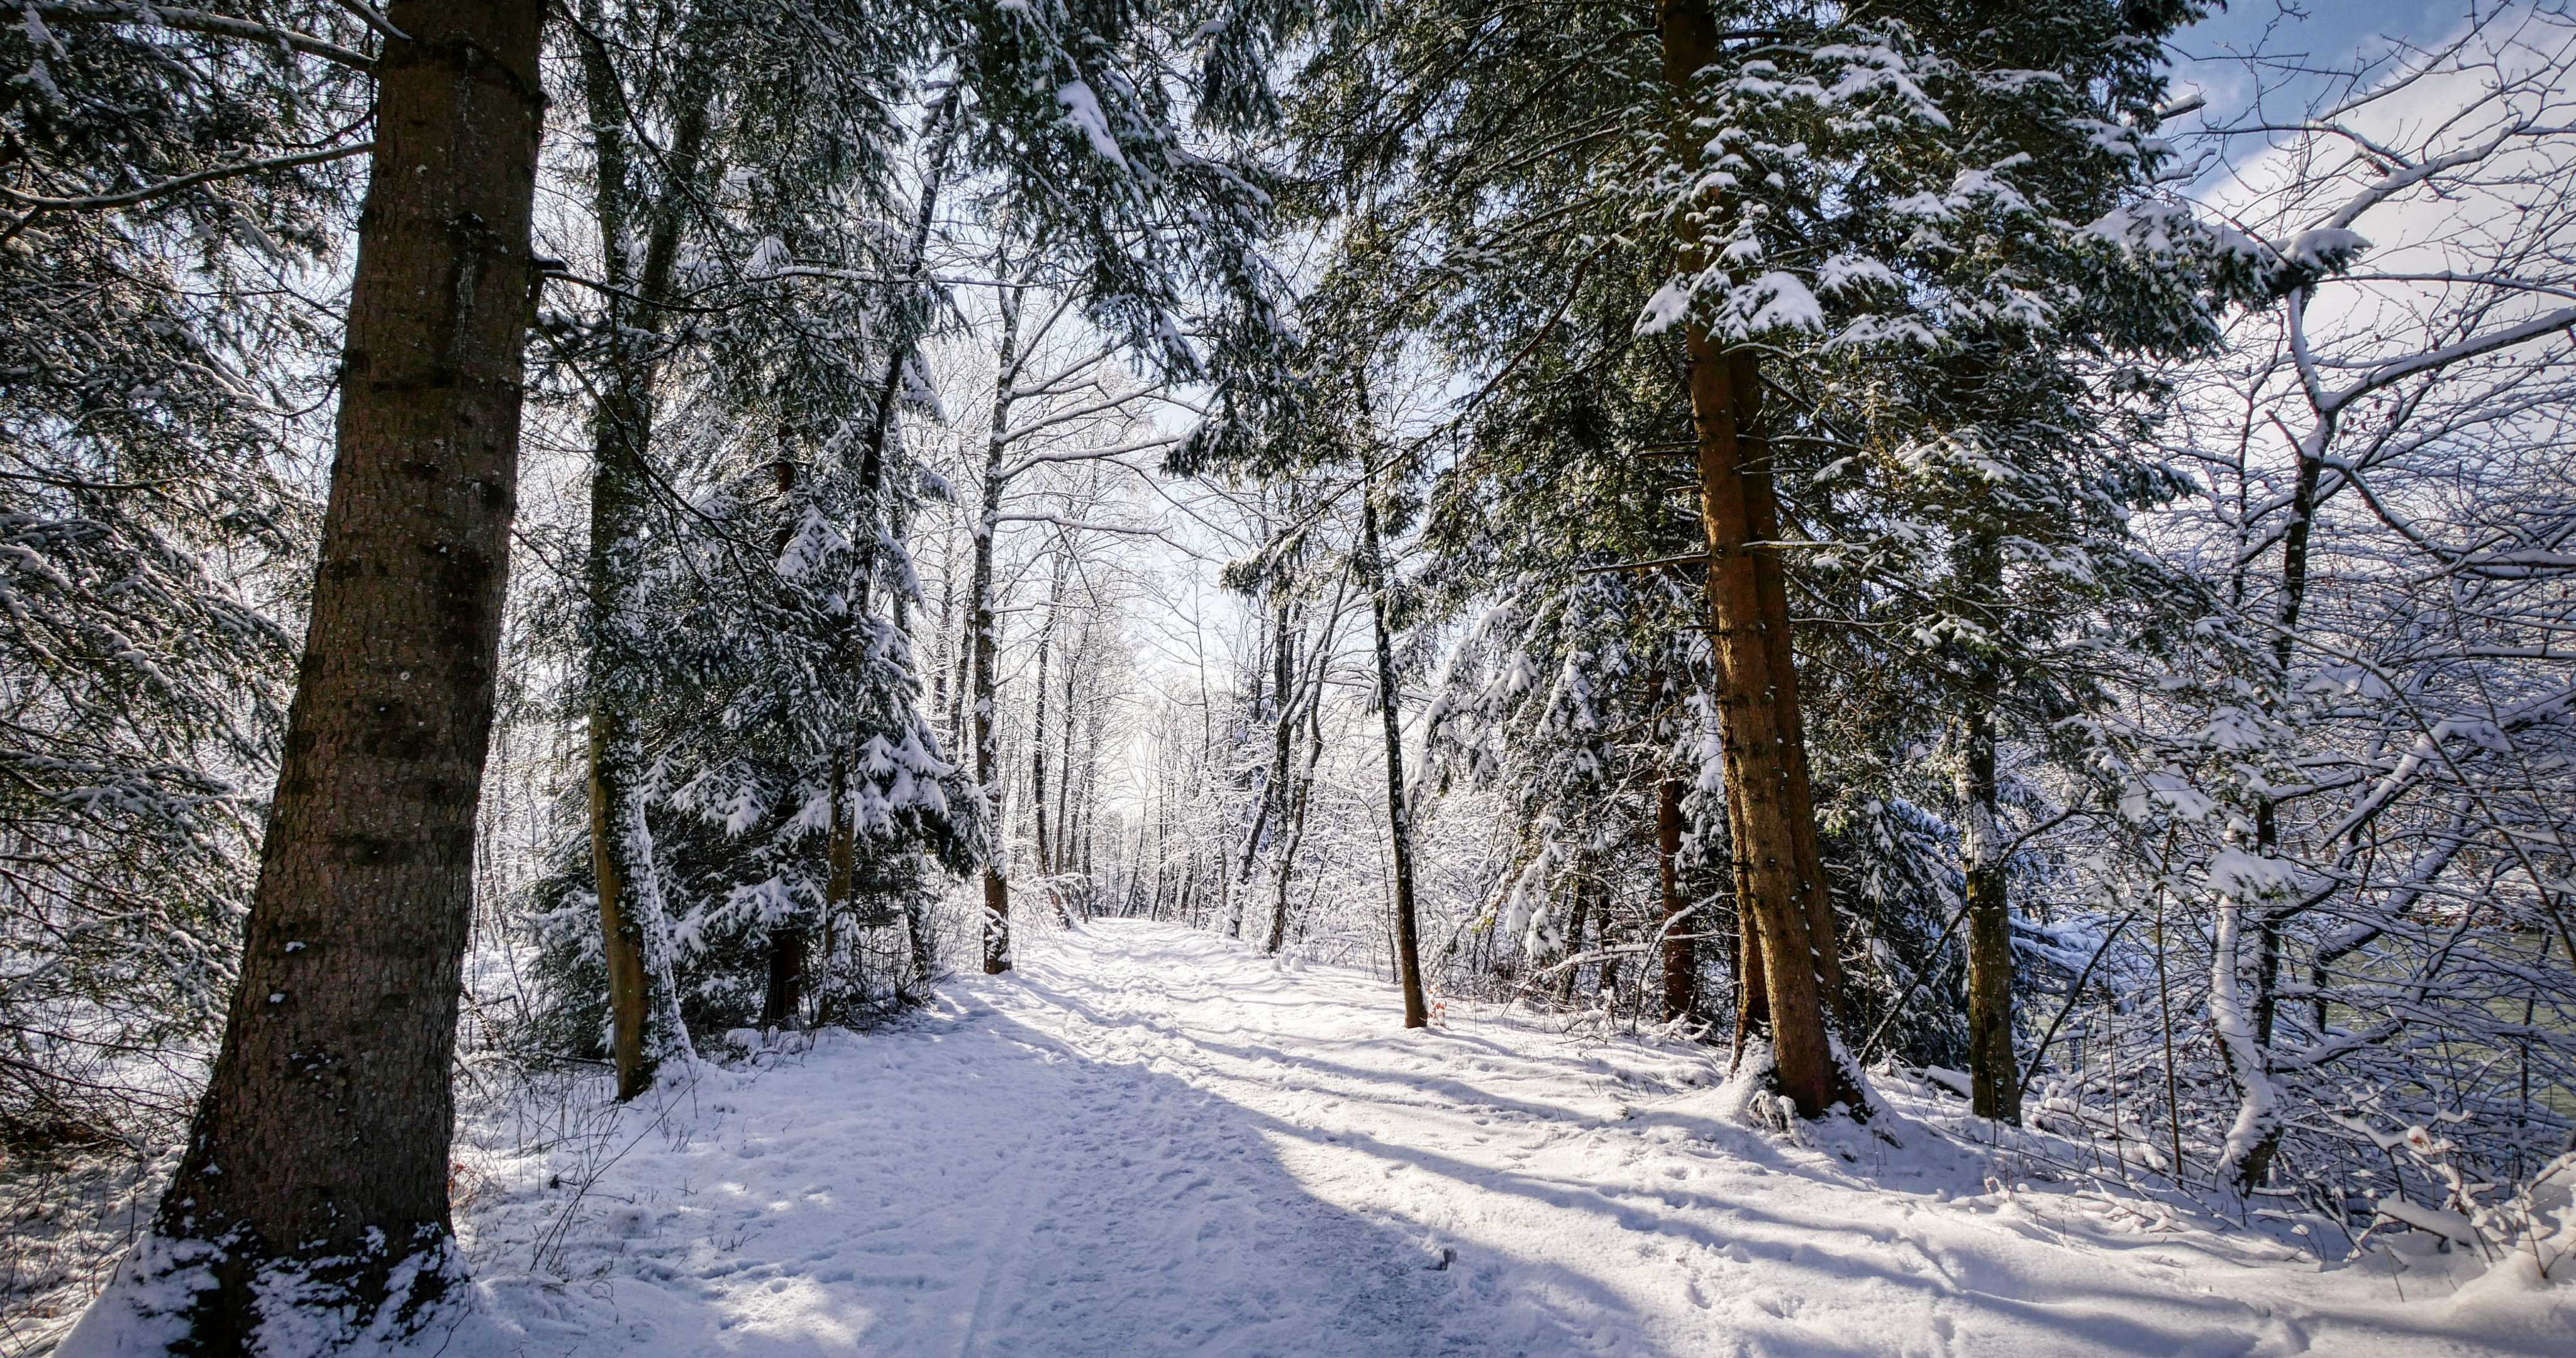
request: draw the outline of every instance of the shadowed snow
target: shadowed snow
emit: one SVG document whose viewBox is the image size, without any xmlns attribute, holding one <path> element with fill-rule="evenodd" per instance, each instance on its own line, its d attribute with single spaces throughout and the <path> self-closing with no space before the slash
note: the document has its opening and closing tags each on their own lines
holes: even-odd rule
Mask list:
<svg viewBox="0 0 2576 1358">
<path fill-rule="evenodd" d="M 2329 1271 L 2278 1241 L 2073 1181 L 2020 1185 L 2014 1166 L 1901 1114 L 1882 1121 L 1901 1147 L 1847 1125 L 1802 1130 L 1798 1143 L 1729 1122 L 1706 1050 L 1576 1036 L 1496 1020 L 1404 1033 L 1391 986 L 1348 970 L 1280 968 L 1209 935 L 1132 921 L 1030 939 L 1017 973 L 952 982 L 934 1011 L 890 1033 L 833 1037 L 764 1071 L 708 1068 L 660 1109 L 632 1108 L 589 1167 L 535 1153 L 478 1167 L 496 1182 L 466 1222 L 492 1319 L 518 1331 L 530 1355 L 1232 1355 L 1307 1358 L 1448 1354 L 1715 1358 L 1719 1355 L 2423 1355 L 2563 1352 L 2570 1287 L 2522 1291 L 2470 1308 L 2428 1277 L 2398 1302 L 2391 1279 L 2359 1269 Z"/>
</svg>

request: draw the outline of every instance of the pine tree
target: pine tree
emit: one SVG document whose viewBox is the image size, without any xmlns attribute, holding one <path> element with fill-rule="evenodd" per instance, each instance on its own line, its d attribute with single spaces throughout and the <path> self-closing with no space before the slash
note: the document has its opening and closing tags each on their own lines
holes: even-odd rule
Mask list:
<svg viewBox="0 0 2576 1358">
<path fill-rule="evenodd" d="M 1357 223 L 1344 249 L 1390 273 L 1391 325 L 1423 332 L 1480 382 L 1446 427 L 1475 451 L 1453 459 L 1480 509 L 1502 475 L 1567 491 L 1608 456 L 1698 451 L 1699 543 L 1629 559 L 1707 567 L 1705 604 L 1735 897 L 1751 926 L 1739 951 L 1739 1029 L 1768 1029 L 1785 1091 L 1809 1114 L 1854 1093 L 1832 1052 L 1833 1011 L 1851 1002 L 1825 848 L 1864 851 L 1887 836 L 1828 832 L 1818 808 L 1884 780 L 1885 765 L 1841 763 L 1857 750 L 1907 748 L 1885 734 L 1828 742 L 1838 765 L 1812 768 L 1802 684 L 1846 682 L 1835 670 L 1803 676 L 1790 655 L 1790 596 L 1856 578 L 1877 592 L 1924 564 L 1918 553 L 1874 576 L 1868 560 L 1833 552 L 1837 531 L 1879 516 L 1862 540 L 1954 542 L 1972 594 L 2104 558 L 2086 599 L 2134 591 L 2149 573 L 2117 542 L 2126 509 L 2172 490 L 2150 470 L 2091 464 L 2105 445 L 2031 436 L 2054 417 L 2112 409 L 2140 387 L 2108 355 L 2207 342 L 2207 296 L 2167 270 L 2141 269 L 2084 228 L 2143 191 L 2163 150 L 2151 139 L 2160 87 L 2151 38 L 2196 13 L 2192 5 L 1869 8 L 1664 4 L 1652 33 L 1462 4 L 1410 9 L 1324 50 L 1305 78 L 1316 97 L 1301 148 L 1318 167 L 1327 213 Z M 2053 500 L 2075 519 L 2041 535 L 1993 524 L 2000 551 L 1976 549 L 1975 506 L 1909 485 L 1834 486 L 1861 429 L 1924 448 L 1961 425 L 1965 391 L 2028 420 L 1994 441 L 2050 463 L 2047 486 L 1982 506 L 2007 518 Z M 1573 436 L 1553 465 L 1518 461 L 1494 430 L 1535 425 Z M 1798 646 L 1870 650 L 1879 620 L 1854 613 L 1849 630 L 1806 624 Z M 2000 877 L 1982 861 L 1976 874 L 1985 956 L 1996 959 Z M 1609 424 L 1597 414 L 1615 379 L 1634 393 L 1637 414 Z M 1948 698 L 1937 666 L 1880 684 Z M 2089 542 L 2025 570 L 2019 542 Z M 2049 394 L 2025 410 L 2009 408 L 2016 380 Z M 1965 745 L 1987 745 L 1993 719 L 1977 716 Z M 1883 881 L 1876 868 L 1849 861 L 1841 871 Z"/>
<path fill-rule="evenodd" d="M 1889 11 L 1923 49 L 1921 86 L 1942 112 L 1941 132 L 1879 170 L 1869 192 L 1892 209 L 1874 220 L 1870 256 L 1891 272 L 1874 282 L 1848 272 L 1844 287 L 1905 288 L 1917 325 L 1844 342 L 1784 384 L 1809 416 L 1803 433 L 1831 452 L 1820 461 L 1783 449 L 1782 465 L 1814 470 L 1802 525 L 1809 539 L 1832 543 L 1815 568 L 1830 595 L 1892 624 L 1849 630 L 1870 637 L 1871 667 L 1913 676 L 1904 703 L 1953 714 L 1950 739 L 1967 946 L 1969 1064 L 1976 1112 L 2017 1122 L 2022 1078 L 2014 1041 L 2015 956 L 1998 751 L 2006 737 L 2042 743 L 2060 721 L 2100 702 L 2119 653 L 2151 643 L 2158 600 L 2189 597 L 2129 539 L 2130 515 L 2175 497 L 2187 483 L 2139 451 L 2158 382 L 2140 362 L 2186 355 L 2215 339 L 2208 299 L 2136 271 L 2090 227 L 2146 195 L 2171 151 L 2154 136 L 2164 86 L 2154 44 L 2192 8 L 2064 4 Z"/>
<path fill-rule="evenodd" d="M 528 242 L 542 104 L 536 61 L 543 14 L 534 4 L 438 5 L 397 3 L 378 73 L 377 143 L 349 313 L 335 471 L 306 645 L 237 986 L 211 1081 L 153 1228 L 61 1352 L 249 1353 L 263 1330 L 318 1328 L 316 1347 L 405 1333 L 431 1321 L 461 1280 L 447 1198 L 453 1040 L 471 891 L 474 814 L 490 722 L 515 481 L 523 335 L 538 275 Z"/>
<path fill-rule="evenodd" d="M 11 865 L 0 898 L 0 1133 L 32 1143 L 146 1139 L 174 1131 L 187 1110 L 161 1075 L 200 1062 L 219 1030 L 254 874 L 263 805 L 283 728 L 306 558 L 317 512 L 294 469 L 316 440 L 289 410 L 313 403 L 338 338 L 330 319 L 296 297 L 311 270 L 325 268 L 361 141 L 316 141 L 308 129 L 357 122 L 365 110 L 363 42 L 328 12 L 285 7 L 235 33 L 33 10 L 0 33 L 0 135 L 10 150 L 0 201 L 0 630 L 0 850 Z M 320 57 L 268 38 L 308 24 L 307 43 Z"/>
</svg>

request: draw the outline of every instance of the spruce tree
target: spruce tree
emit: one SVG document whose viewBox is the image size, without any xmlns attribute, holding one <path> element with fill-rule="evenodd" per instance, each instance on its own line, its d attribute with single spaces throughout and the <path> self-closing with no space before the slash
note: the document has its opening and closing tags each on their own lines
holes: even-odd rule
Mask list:
<svg viewBox="0 0 2576 1358">
<path fill-rule="evenodd" d="M 1780 465 L 1809 473 L 1801 527 L 1821 548 L 1810 575 L 1855 644 L 1905 707 L 1950 713 L 1950 730 L 1905 733 L 1948 744 L 1966 933 L 1969 1066 L 1976 1112 L 2017 1122 L 2022 1080 L 2014 1039 L 2015 952 L 2006 848 L 2009 781 L 1998 781 L 1999 750 L 2048 742 L 2057 724 L 2104 699 L 2101 681 L 2154 639 L 2159 603 L 2189 596 L 2130 539 L 2130 515 L 2173 498 L 2188 484 L 2140 449 L 2161 386 L 2150 365 L 2206 346 L 2216 337 L 2208 298 L 2137 267 L 2094 226 L 2147 196 L 2173 152 L 2155 136 L 2164 85 L 2157 43 L 2195 8 L 2083 3 L 1886 9 L 1922 51 L 1920 82 L 1944 121 L 1907 156 L 1889 158 L 1863 187 L 1868 256 L 1890 273 L 1847 272 L 1846 289 L 1904 289 L 1916 325 L 1855 335 L 1779 382 L 1802 409 L 1804 448 L 1781 448 Z"/>
<path fill-rule="evenodd" d="M 1562 19 L 1465 3 L 1406 9 L 1324 48 L 1305 76 L 1315 100 L 1300 124 L 1325 216 L 1358 223 L 1344 249 L 1392 273 L 1400 325 L 1430 336 L 1479 382 L 1451 419 L 1460 504 L 1481 507 L 1514 476 L 1564 492 L 1621 456 L 1668 477 L 1664 453 L 1697 453 L 1698 540 L 1632 560 L 1704 570 L 1709 702 L 1717 720 L 1735 897 L 1750 925 L 1739 960 L 1739 1029 L 1768 1031 L 1785 1092 L 1811 1115 L 1855 1092 L 1833 1052 L 1833 1011 L 1849 998 L 1824 849 L 1869 842 L 1819 825 L 1826 769 L 1810 767 L 1804 682 L 1789 650 L 1792 591 L 1817 588 L 1811 542 L 1858 514 L 1914 524 L 1913 489 L 1875 486 L 1846 504 L 1809 476 L 1865 421 L 1932 441 L 1958 410 L 1930 399 L 1919 372 L 1970 350 L 2022 365 L 1984 391 L 2037 375 L 2047 392 L 2023 430 L 2093 398 L 2084 380 L 2111 350 L 2193 344 L 2209 334 L 2201 297 L 2120 265 L 2121 252 L 2084 228 L 2144 188 L 2157 160 L 2155 37 L 2194 13 L 2192 6 L 1748 6 L 1666 3 L 1648 32 L 1603 15 Z M 2153 474 L 2073 466 L 2074 530 L 2116 539 L 2121 508 L 2162 492 Z M 1532 426 L 1573 435 L 1552 463 L 1511 450 Z M 2017 578 L 2002 558 L 1964 546 L 1961 566 L 1981 579 Z M 1604 422 L 1602 396 L 1624 380 L 1639 415 Z M 1951 245 L 1938 219 L 1963 213 L 1964 239 Z M 1657 532 L 1671 521 L 1651 507 L 1635 520 Z M 1812 651 L 1829 630 L 1810 626 L 1798 643 Z M 2001 897 L 1982 891 L 1990 926 Z"/>
<path fill-rule="evenodd" d="M 282 735 L 316 504 L 299 474 L 321 440 L 294 411 L 318 402 L 339 342 L 335 320 L 298 294 L 329 261 L 367 142 L 313 132 L 362 122 L 368 99 L 363 29 L 322 7 L 276 6 L 243 33 L 34 10 L 0 31 L 0 138 L 9 149 L 0 200 L 0 674 L 0 854 L 10 865 L 0 903 L 0 1134 L 32 1144 L 140 1141 L 176 1132 L 189 1095 L 164 1077 L 200 1062 L 220 1030 L 256 868 L 261 818 Z"/>
<path fill-rule="evenodd" d="M 213 1074 L 154 1225 L 60 1352 L 250 1353 L 265 1335 L 304 1334 L 314 1350 L 405 1335 L 440 1315 L 462 1278 L 448 1205 L 452 1050 L 472 885 L 474 815 L 490 723 L 515 483 L 522 347 L 537 270 L 528 239 L 542 105 L 536 60 L 543 13 L 535 4 L 439 4 L 398 2 L 378 69 L 377 134 L 345 342 L 337 453 L 304 655 L 236 989 Z"/>
</svg>

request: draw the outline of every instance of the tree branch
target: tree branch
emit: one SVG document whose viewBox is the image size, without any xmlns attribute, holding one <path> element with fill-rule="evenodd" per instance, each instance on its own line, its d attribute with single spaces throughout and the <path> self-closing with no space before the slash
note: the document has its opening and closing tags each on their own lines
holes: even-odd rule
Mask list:
<svg viewBox="0 0 2576 1358">
<path fill-rule="evenodd" d="M 218 167 L 173 178 L 125 192 L 72 198 L 56 198 L 27 195 L 0 185 L 0 196 L 31 211 L 95 211 L 129 206 L 197 185 L 273 170 L 334 161 L 371 152 L 375 143 L 366 142 L 261 161 Z"/>
</svg>

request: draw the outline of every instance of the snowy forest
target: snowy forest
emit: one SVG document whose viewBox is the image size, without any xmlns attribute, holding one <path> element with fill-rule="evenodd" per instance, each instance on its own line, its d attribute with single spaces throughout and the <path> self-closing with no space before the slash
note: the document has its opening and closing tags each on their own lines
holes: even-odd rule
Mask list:
<svg viewBox="0 0 2576 1358">
<path fill-rule="evenodd" d="M 0 1354 L 2566 1354 L 2576 1275 L 2576 15 L 2557 0 L 2295 6 L 2260 0 L 227 0 L 25 0 L 0 26 Z"/>
</svg>

